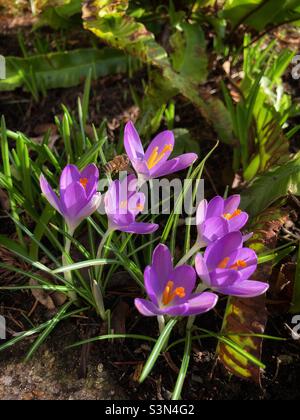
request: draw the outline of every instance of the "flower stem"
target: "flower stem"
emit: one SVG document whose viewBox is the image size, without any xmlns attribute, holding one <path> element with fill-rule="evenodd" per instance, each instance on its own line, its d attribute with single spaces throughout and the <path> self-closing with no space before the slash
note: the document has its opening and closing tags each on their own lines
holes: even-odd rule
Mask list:
<svg viewBox="0 0 300 420">
<path fill-rule="evenodd" d="M 96 258 L 99 259 L 102 257 L 103 250 L 106 243 L 109 240 L 110 236 L 113 232 L 113 230 L 109 228 L 103 236 L 97 251 L 97 255 Z M 97 283 L 100 279 L 103 271 L 103 266 L 101 266 L 96 268 L 96 275 Z"/>
<path fill-rule="evenodd" d="M 197 241 L 194 245 L 189 251 L 178 263 L 176 267 L 178 267 L 185 264 L 186 263 L 201 249 L 201 247 Z"/>
<path fill-rule="evenodd" d="M 65 252 L 62 256 L 62 262 L 63 266 L 64 266 L 68 265 L 69 261 L 71 245 L 72 241 L 71 240 L 74 234 L 74 229 L 68 228 L 67 232 L 69 236 L 65 241 Z M 64 273 L 65 280 L 71 285 L 73 284 L 72 273 L 68 271 Z M 72 291 L 70 293 L 69 291 L 69 296 L 70 300 L 74 302 L 77 301 L 77 296 L 76 292 Z"/>
<path fill-rule="evenodd" d="M 163 315 L 158 315 L 157 318 L 158 323 L 159 327 L 160 334 L 162 333 L 165 327 L 165 319 Z"/>
</svg>

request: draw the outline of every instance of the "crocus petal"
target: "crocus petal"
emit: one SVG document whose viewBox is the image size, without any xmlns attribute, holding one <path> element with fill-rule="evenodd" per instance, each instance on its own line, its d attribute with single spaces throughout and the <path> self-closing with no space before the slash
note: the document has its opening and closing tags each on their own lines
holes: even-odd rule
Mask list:
<svg viewBox="0 0 300 420">
<path fill-rule="evenodd" d="M 253 232 L 246 234 L 243 235 L 243 242 L 246 242 L 253 237 Z"/>
<path fill-rule="evenodd" d="M 248 215 L 247 213 L 243 212 L 240 215 L 236 216 L 229 220 L 228 219 L 229 229 L 231 232 L 240 230 L 241 229 L 245 226 L 248 221 L 249 216 Z"/>
<path fill-rule="evenodd" d="M 216 269 L 210 273 L 210 287 L 215 290 L 219 290 L 219 288 L 224 287 L 230 286 L 239 281 L 240 281 L 240 276 L 238 272 L 234 270 L 224 269 Z"/>
<path fill-rule="evenodd" d="M 137 234 L 150 234 L 155 232 L 159 227 L 159 225 L 150 223 L 140 223 L 136 222 L 126 226 L 118 226 L 117 229 L 123 232 Z"/>
<path fill-rule="evenodd" d="M 42 174 L 40 177 L 40 186 L 43 193 L 52 207 L 54 207 L 58 212 L 62 214 L 61 204 L 59 199 L 44 176 Z"/>
<path fill-rule="evenodd" d="M 102 199 L 101 193 L 96 193 L 80 211 L 77 216 L 78 220 L 81 221 L 92 215 L 99 207 Z"/>
<path fill-rule="evenodd" d="M 226 199 L 224 205 L 224 213 L 232 214 L 236 210 L 237 210 L 240 204 L 241 199 L 240 196 L 240 195 L 235 194 L 237 195 L 233 195 Z"/>
<path fill-rule="evenodd" d="M 68 164 L 64 169 L 61 175 L 60 180 L 60 192 L 61 196 L 62 194 L 68 187 L 70 185 L 75 182 L 79 182 L 80 178 L 81 178 L 81 174 L 77 167 L 74 165 Z"/>
<path fill-rule="evenodd" d="M 204 256 L 207 266 L 210 271 L 217 267 L 223 259 L 229 257 L 231 253 L 242 247 L 242 234 L 239 232 L 233 232 L 224 236 L 224 237 L 213 243 L 206 249 Z"/>
<path fill-rule="evenodd" d="M 224 237 L 229 231 L 228 224 L 227 220 L 226 220 L 221 217 L 211 217 L 213 218 L 206 219 L 206 220 L 202 225 L 198 226 L 198 230 L 200 239 L 205 241 L 208 245 L 209 244 L 216 241 L 220 238 Z"/>
<path fill-rule="evenodd" d="M 174 136 L 172 132 L 167 130 L 158 134 L 151 142 L 145 154 L 145 161 L 147 162 L 150 172 L 152 169 L 159 168 L 162 164 L 166 162 L 171 154 L 174 148 L 174 142 L 175 144 Z M 150 165 L 151 160 L 155 155 L 158 157 L 157 162 L 153 167 L 152 164 L 155 163 L 155 158 Z"/>
<path fill-rule="evenodd" d="M 234 252 L 229 255 L 228 267 L 232 266 L 233 265 L 238 261 L 243 261 L 246 265 L 244 268 L 240 267 L 238 271 L 238 272 L 243 280 L 245 280 L 249 279 L 252 274 L 256 271 L 257 267 L 257 255 L 254 250 L 253 250 L 249 248 L 240 248 Z"/>
<path fill-rule="evenodd" d="M 63 193 L 61 199 L 64 205 L 66 216 L 70 219 L 76 219 L 78 213 L 84 208 L 87 203 L 86 193 L 84 188 L 79 182 L 75 182 L 70 184 Z"/>
<path fill-rule="evenodd" d="M 178 172 L 187 168 L 193 164 L 198 158 L 198 155 L 193 153 L 188 153 L 180 156 L 167 162 L 159 167 L 159 168 L 151 173 L 152 176 L 156 177 L 160 177 L 177 172 Z"/>
<path fill-rule="evenodd" d="M 88 199 L 93 195 L 96 193 L 98 185 L 99 177 L 99 171 L 95 164 L 89 164 L 81 173 L 80 178 L 83 179 L 87 179 L 87 183 L 85 188 L 87 197 Z"/>
<path fill-rule="evenodd" d="M 209 203 L 207 209 L 206 217 L 208 218 L 219 217 L 224 213 L 224 200 L 222 197 L 218 196 L 215 196 Z"/>
<path fill-rule="evenodd" d="M 142 160 L 144 157 L 144 150 L 138 133 L 134 126 L 134 124 L 130 121 L 126 124 L 124 132 L 124 146 L 127 154 L 130 160 Z"/>
<path fill-rule="evenodd" d="M 158 298 L 162 293 L 164 285 L 163 284 L 160 280 L 153 267 L 149 266 L 145 269 L 144 276 L 144 281 L 147 294 L 155 305 L 158 305 Z"/>
<path fill-rule="evenodd" d="M 238 282 L 234 284 L 231 286 L 219 288 L 218 291 L 223 294 L 233 296 L 247 298 L 255 297 L 263 294 L 268 290 L 269 286 L 267 283 L 260 282 L 252 280 L 248 280 L 246 281 Z"/>
<path fill-rule="evenodd" d="M 196 220 L 196 225 L 199 226 L 205 221 L 207 210 L 208 203 L 207 200 L 203 199 L 200 203 L 197 209 Z"/>
<path fill-rule="evenodd" d="M 172 276 L 169 280 L 172 280 L 174 283 L 174 290 L 178 287 L 184 287 L 185 291 L 185 297 L 183 298 L 176 296 L 173 300 L 174 305 L 178 304 L 183 303 L 182 301 L 183 299 L 187 300 L 190 296 L 195 287 L 196 281 L 196 273 L 193 267 L 187 265 L 183 265 L 178 267 L 173 271 Z"/>
<path fill-rule="evenodd" d="M 167 307 L 162 310 L 163 313 L 168 315 L 171 316 L 184 316 L 189 314 L 187 313 L 189 308 L 187 303 L 183 303 L 183 304 L 174 305 Z"/>
<path fill-rule="evenodd" d="M 151 302 L 144 299 L 136 298 L 134 302 L 137 309 L 141 314 L 148 317 L 160 315 L 162 313 L 161 312 L 158 307 Z"/>
<path fill-rule="evenodd" d="M 194 294 L 191 299 L 189 299 L 187 303 L 188 307 L 188 310 L 185 315 L 196 315 L 208 312 L 209 311 L 215 307 L 218 301 L 218 297 L 216 294 L 208 292 L 203 292 L 205 293 L 198 294 Z"/>
<path fill-rule="evenodd" d="M 207 285 L 210 286 L 211 283 L 210 276 L 206 263 L 202 255 L 200 253 L 196 255 L 195 263 L 196 271 L 201 280 Z"/>
<path fill-rule="evenodd" d="M 146 197 L 144 193 L 136 193 L 129 199 L 128 204 L 128 211 L 136 217 L 136 216 L 144 210 L 146 199 Z"/>
<path fill-rule="evenodd" d="M 169 248 L 163 244 L 159 244 L 155 249 L 153 253 L 152 260 L 152 266 L 155 271 L 159 277 L 161 285 L 161 294 L 166 286 L 168 281 L 171 280 L 170 276 L 173 271 L 173 263 L 171 254 Z"/>
</svg>

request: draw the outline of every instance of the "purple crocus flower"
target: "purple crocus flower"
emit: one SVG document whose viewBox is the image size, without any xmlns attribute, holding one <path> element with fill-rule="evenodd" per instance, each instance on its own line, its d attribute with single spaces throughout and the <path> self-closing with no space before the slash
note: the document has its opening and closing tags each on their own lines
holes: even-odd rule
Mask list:
<svg viewBox="0 0 300 420">
<path fill-rule="evenodd" d="M 170 131 L 165 131 L 157 135 L 151 143 L 145 153 L 138 133 L 135 128 L 132 122 L 128 122 L 125 128 L 124 137 L 124 143 L 127 154 L 140 180 L 146 181 L 150 179 L 161 177 L 185 169 L 191 165 L 197 160 L 198 156 L 193 153 L 184 154 L 176 158 L 169 160 L 168 159 L 174 148 L 174 134 Z"/>
<path fill-rule="evenodd" d="M 266 292 L 270 286 L 266 283 L 250 280 L 250 278 L 257 268 L 257 254 L 251 249 L 247 248 L 243 248 L 243 238 L 241 232 L 233 232 L 228 234 L 219 240 L 207 247 L 203 257 L 200 253 L 196 256 L 196 270 L 199 276 L 207 287 L 222 294 L 248 298 L 257 296 Z"/>
<path fill-rule="evenodd" d="M 140 192 L 137 192 L 137 179 L 132 174 L 121 181 L 117 180 L 111 183 L 108 191 L 105 195 L 104 201 L 106 214 L 107 214 L 109 222 L 109 231 L 117 230 L 128 233 L 147 234 L 155 232 L 159 228 L 158 224 L 135 222 L 136 216 L 144 210 L 145 201 L 146 199 L 144 193 Z"/>
<path fill-rule="evenodd" d="M 194 268 L 185 264 L 174 269 L 172 258 L 169 250 L 167 246 L 161 244 L 156 247 L 153 254 L 152 265 L 147 267 L 144 274 L 145 284 L 146 290 L 150 300 L 140 299 L 135 299 L 135 304 L 139 312 L 145 316 L 169 315 L 172 316 L 186 316 L 195 315 L 207 312 L 215 306 L 218 300 L 218 296 L 211 292 L 199 293 L 192 293 L 195 287 L 196 281 L 196 274 Z"/>
<path fill-rule="evenodd" d="M 221 238 L 231 232 L 238 231 L 244 227 L 248 220 L 248 214 L 239 209 L 240 201 L 240 195 L 233 195 L 226 199 L 219 196 L 214 197 L 209 203 L 204 199 L 198 206 L 196 222 L 198 230 L 199 240 L 202 246 L 208 245 Z M 249 235 L 245 235 L 244 241 L 249 239 Z"/>
<path fill-rule="evenodd" d="M 40 186 L 43 193 L 49 202 L 64 218 L 69 229 L 69 232 L 73 232 L 79 225 L 82 221 L 96 211 L 99 206 L 101 199 L 101 194 L 97 192 L 97 189 L 99 177 L 99 172 L 94 163 L 86 167 L 81 173 L 75 165 L 67 165 L 62 172 L 60 179 L 60 197 L 57 196 L 43 175 L 40 178 Z"/>
</svg>

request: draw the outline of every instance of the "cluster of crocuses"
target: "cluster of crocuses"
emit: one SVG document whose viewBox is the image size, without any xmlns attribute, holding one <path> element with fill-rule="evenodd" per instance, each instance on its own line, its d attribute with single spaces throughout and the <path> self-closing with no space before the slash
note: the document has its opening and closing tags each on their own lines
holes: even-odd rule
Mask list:
<svg viewBox="0 0 300 420">
<path fill-rule="evenodd" d="M 150 300 L 136 299 L 135 304 L 140 313 L 146 316 L 187 316 L 200 314 L 211 310 L 217 303 L 218 297 L 214 292 L 235 296 L 252 297 L 262 294 L 268 289 L 269 285 L 249 279 L 257 268 L 257 257 L 254 251 L 243 247 L 244 241 L 248 239 L 239 232 L 247 223 L 248 215 L 239 209 L 240 197 L 235 195 L 225 200 L 219 196 L 208 202 L 204 199 L 198 207 L 197 216 L 198 239 L 195 245 L 175 268 L 171 254 L 167 246 L 161 244 L 157 246 L 153 254 L 152 265 L 146 268 L 144 276 L 146 291 Z M 42 174 L 40 181 L 41 189 L 51 205 L 64 217 L 70 236 L 82 221 L 96 211 L 103 202 L 108 219 L 108 233 L 117 230 L 128 233 L 149 234 L 154 232 L 160 227 L 155 224 L 135 221 L 144 208 L 145 195 L 139 191 L 139 186 L 151 179 L 164 176 L 187 168 L 197 160 L 197 155 L 192 153 L 185 154 L 173 159 L 169 159 L 174 147 L 174 137 L 172 131 L 165 131 L 156 136 L 145 152 L 138 134 L 133 124 L 129 122 L 125 127 L 124 138 L 124 146 L 137 176 L 131 175 L 121 181 L 112 181 L 106 194 L 102 196 L 97 190 L 99 178 L 99 171 L 95 165 L 89 165 L 81 173 L 75 165 L 67 165 L 61 175 L 58 197 Z M 196 254 L 195 267 L 187 264 Z M 206 246 L 203 257 L 199 251 Z M 196 286 L 198 275 L 202 281 Z"/>
</svg>

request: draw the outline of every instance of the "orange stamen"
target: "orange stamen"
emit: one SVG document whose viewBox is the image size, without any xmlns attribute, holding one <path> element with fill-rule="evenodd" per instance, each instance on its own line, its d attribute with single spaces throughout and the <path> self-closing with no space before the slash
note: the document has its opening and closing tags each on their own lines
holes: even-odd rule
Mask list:
<svg viewBox="0 0 300 420">
<path fill-rule="evenodd" d="M 177 296 L 180 298 L 184 298 L 186 294 L 185 292 L 185 288 L 183 287 L 179 287 L 174 290 L 174 282 L 172 281 L 168 281 L 167 285 L 163 293 L 162 299 L 162 303 L 165 305 L 167 305 L 173 301 L 176 296 Z"/>
<path fill-rule="evenodd" d="M 223 269 L 227 268 L 228 263 L 230 258 L 228 257 L 224 258 L 218 265 L 218 268 Z"/>
<path fill-rule="evenodd" d="M 235 217 L 239 216 L 242 212 L 242 210 L 238 209 L 236 210 L 231 214 L 232 213 L 227 213 L 223 214 L 223 217 L 228 220 L 230 220 L 234 218 Z"/>
<path fill-rule="evenodd" d="M 136 206 L 136 210 L 143 211 L 144 209 L 144 207 L 141 203 Z"/>
<path fill-rule="evenodd" d="M 247 263 L 243 260 L 237 260 L 236 263 L 229 267 L 230 269 L 239 270 L 241 268 L 245 268 L 247 267 Z"/>
<path fill-rule="evenodd" d="M 81 178 L 79 182 L 80 182 L 80 183 L 84 188 L 85 189 L 86 189 L 88 182 L 88 178 Z"/>
<path fill-rule="evenodd" d="M 166 144 L 161 153 L 159 153 L 159 148 L 157 147 L 154 148 L 147 162 L 147 166 L 149 170 L 153 168 L 155 166 L 162 160 L 166 153 L 166 152 L 174 150 L 172 144 Z"/>
</svg>

